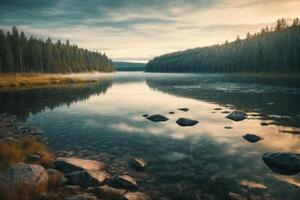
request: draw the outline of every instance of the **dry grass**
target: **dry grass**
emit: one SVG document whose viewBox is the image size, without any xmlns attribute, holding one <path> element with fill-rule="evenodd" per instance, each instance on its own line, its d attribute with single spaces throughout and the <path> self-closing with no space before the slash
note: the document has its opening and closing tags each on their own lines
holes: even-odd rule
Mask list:
<svg viewBox="0 0 300 200">
<path fill-rule="evenodd" d="M 58 84 L 65 84 L 78 83 L 97 82 L 94 80 L 88 80 L 72 77 L 67 77 L 60 75 L 40 74 L 0 74 L 0 88 L 12 88 L 28 86 L 40 86 Z"/>
<path fill-rule="evenodd" d="M 20 162 L 25 162 L 33 164 L 40 164 L 44 166 L 44 167 L 48 167 L 52 166 L 53 159 L 53 155 L 50 152 L 46 146 L 46 145 L 32 137 L 26 136 L 28 137 L 19 138 L 18 140 L 6 139 L 2 140 L 0 143 L 0 169 L 14 165 Z M 37 154 L 41 156 L 41 160 L 34 162 L 25 161 L 27 157 L 34 154 Z"/>
</svg>

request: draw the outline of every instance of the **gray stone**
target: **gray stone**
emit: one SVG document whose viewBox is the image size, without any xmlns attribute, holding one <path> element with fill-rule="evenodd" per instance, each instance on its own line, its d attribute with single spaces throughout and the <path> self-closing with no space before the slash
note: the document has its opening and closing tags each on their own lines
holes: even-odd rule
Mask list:
<svg viewBox="0 0 300 200">
<path fill-rule="evenodd" d="M 198 121 L 189 119 L 187 118 L 179 118 L 176 122 L 177 124 L 183 127 L 189 126 L 193 126 L 199 123 Z"/>
<path fill-rule="evenodd" d="M 243 138 L 248 141 L 252 143 L 255 143 L 261 140 L 263 140 L 263 138 L 254 134 L 249 134 L 249 133 L 245 135 L 244 134 Z"/>
<path fill-rule="evenodd" d="M 241 121 L 247 118 L 247 114 L 245 112 L 239 111 L 234 111 L 232 112 L 228 115 L 225 117 L 234 121 Z"/>
<path fill-rule="evenodd" d="M 269 166 L 271 170 L 277 173 L 285 175 L 294 175 L 300 172 L 300 154 L 292 153 L 274 152 L 276 153 L 267 153 L 263 155 L 263 160 L 267 166 Z"/>
<path fill-rule="evenodd" d="M 170 120 L 168 118 L 164 116 L 159 114 L 155 114 L 155 115 L 150 116 L 145 119 L 147 119 L 154 122 L 162 122 Z"/>
<path fill-rule="evenodd" d="M 145 194 L 140 192 L 129 192 L 125 195 L 125 199 L 128 200 L 151 200 L 151 198 Z"/>
<path fill-rule="evenodd" d="M 33 165 L 21 163 L 17 165 L 9 168 L 4 169 L 0 174 L 0 182 L 5 183 L 3 186 L 5 190 L 9 190 L 12 188 L 21 184 L 24 184 L 24 187 L 29 186 L 34 188 L 35 187 L 39 190 L 43 188 L 46 189 L 48 182 L 48 174 L 47 172 L 42 166 L 38 165 Z"/>
</svg>

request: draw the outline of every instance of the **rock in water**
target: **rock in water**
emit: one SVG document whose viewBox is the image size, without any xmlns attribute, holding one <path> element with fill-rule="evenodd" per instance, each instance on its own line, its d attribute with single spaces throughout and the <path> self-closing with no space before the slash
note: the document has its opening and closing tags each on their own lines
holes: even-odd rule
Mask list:
<svg viewBox="0 0 300 200">
<path fill-rule="evenodd" d="M 84 194 L 80 194 L 76 195 L 66 198 L 66 200 L 97 200 L 97 199 L 96 197 L 92 195 L 87 193 L 82 193 Z"/>
<path fill-rule="evenodd" d="M 72 185 L 78 185 L 82 187 L 83 188 L 91 187 L 99 185 L 103 185 L 110 177 L 110 175 L 105 171 L 96 170 L 98 171 L 91 171 L 87 170 L 85 171 L 78 171 L 67 174 L 66 176 L 68 180 L 68 183 Z"/>
<path fill-rule="evenodd" d="M 185 108 L 179 108 L 177 109 L 185 112 L 189 111 L 189 108 L 183 107 Z"/>
<path fill-rule="evenodd" d="M 145 194 L 140 192 L 128 192 L 125 196 L 125 200 L 151 200 L 151 198 Z"/>
<path fill-rule="evenodd" d="M 143 159 L 138 158 L 134 158 L 130 160 L 132 161 L 130 162 L 133 167 L 138 170 L 144 170 L 146 168 L 147 164 L 147 162 Z"/>
<path fill-rule="evenodd" d="M 127 192 L 126 189 L 124 189 L 114 188 L 107 185 L 106 185 L 99 187 L 97 191 L 102 195 L 104 196 L 108 199 L 124 199 L 124 196 L 126 193 Z"/>
<path fill-rule="evenodd" d="M 254 134 L 247 134 L 243 136 L 244 139 L 252 143 L 255 143 L 261 140 L 263 140 L 263 138 Z"/>
<path fill-rule="evenodd" d="M 119 175 L 121 176 L 117 176 L 113 177 L 110 181 L 109 179 L 108 185 L 112 186 L 113 187 L 122 188 L 130 190 L 136 190 L 138 187 L 138 185 L 135 179 L 128 175 Z"/>
<path fill-rule="evenodd" d="M 184 127 L 187 126 L 193 126 L 199 123 L 198 121 L 189 119 L 187 118 L 179 118 L 176 122 L 177 124 Z"/>
<path fill-rule="evenodd" d="M 162 122 L 170 120 L 168 118 L 164 116 L 159 114 L 157 114 L 147 117 L 148 120 L 155 122 Z"/>
<path fill-rule="evenodd" d="M 82 171 L 86 170 L 90 171 L 101 170 L 105 169 L 105 165 L 104 164 L 97 161 L 91 160 L 82 159 L 76 158 L 66 158 L 60 157 L 62 158 L 58 158 L 54 163 L 54 166 L 59 170 L 65 173 L 69 173 L 77 171 Z"/>
<path fill-rule="evenodd" d="M 245 112 L 239 111 L 234 111 L 232 112 L 228 115 L 225 117 L 234 121 L 241 121 L 247 118 L 247 114 Z"/>
<path fill-rule="evenodd" d="M 186 159 L 188 157 L 184 154 L 179 152 L 172 152 L 168 153 L 164 155 L 163 154 L 160 158 L 165 161 L 172 163 L 178 162 Z"/>
<path fill-rule="evenodd" d="M 143 114 L 142 116 L 146 118 L 146 117 L 150 116 L 147 114 Z"/>
<path fill-rule="evenodd" d="M 170 111 L 169 114 L 175 114 L 175 112 L 174 111 Z"/>
<path fill-rule="evenodd" d="M 271 170 L 277 173 L 284 175 L 294 175 L 300 172 L 300 154 L 292 153 L 288 153 L 277 152 L 273 153 L 267 153 L 263 155 L 263 160 L 267 166 L 269 166 Z"/>
<path fill-rule="evenodd" d="M 6 184 L 1 185 L 3 190 L 6 192 L 13 191 L 14 191 L 14 187 L 18 187 L 17 188 L 22 190 L 24 188 L 25 190 L 28 186 L 29 187 L 34 191 L 41 193 L 45 192 L 47 188 L 48 180 L 48 176 L 47 172 L 42 166 L 38 165 L 33 165 L 21 163 L 17 165 L 16 166 L 5 169 L 0 173 L 0 182 Z"/>
</svg>

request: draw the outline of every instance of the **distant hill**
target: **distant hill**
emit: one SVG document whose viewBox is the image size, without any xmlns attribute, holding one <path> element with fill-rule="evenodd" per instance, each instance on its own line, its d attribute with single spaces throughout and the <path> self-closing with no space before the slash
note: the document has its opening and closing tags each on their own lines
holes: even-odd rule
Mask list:
<svg viewBox="0 0 300 200">
<path fill-rule="evenodd" d="M 263 28 L 260 33 L 252 35 L 249 32 L 244 40 L 240 39 L 239 35 L 236 40 L 232 42 L 227 42 L 221 45 L 217 45 L 186 50 L 163 55 L 150 60 L 147 65 L 145 71 L 150 72 L 182 72 L 211 73 L 234 73 L 241 72 L 258 73 L 262 72 L 273 73 L 300 73 L 300 21 L 297 17 L 291 26 L 288 25 L 285 19 L 278 20 L 276 27 L 268 28 L 270 27 Z"/>
<path fill-rule="evenodd" d="M 146 63 L 138 63 L 122 62 L 114 62 L 116 71 L 144 71 L 145 69 Z"/>
</svg>

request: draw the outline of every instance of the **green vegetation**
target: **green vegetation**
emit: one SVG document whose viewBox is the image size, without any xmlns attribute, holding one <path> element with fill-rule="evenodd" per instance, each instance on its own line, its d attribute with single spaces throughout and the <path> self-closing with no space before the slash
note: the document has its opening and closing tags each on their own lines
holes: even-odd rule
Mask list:
<svg viewBox="0 0 300 200">
<path fill-rule="evenodd" d="M 122 62 L 114 62 L 116 69 L 116 71 L 145 71 L 145 68 L 146 64 L 144 63 L 138 63 Z"/>
<path fill-rule="evenodd" d="M 96 71 L 110 72 L 114 70 L 114 64 L 106 55 L 96 52 L 92 52 L 82 48 L 80 48 L 75 45 L 71 45 L 68 40 L 64 44 L 59 40 L 55 43 L 49 38 L 45 41 L 33 37 L 27 38 L 23 31 L 19 34 L 17 27 L 12 27 L 12 33 L 8 32 L 6 33 L 2 30 L 0 30 L 0 73 L 12 73 L 19 72 L 17 73 L 28 72 L 53 73 L 87 72 Z"/>
<path fill-rule="evenodd" d="M 243 72 L 258 73 L 262 72 L 271 73 L 269 72 L 278 73 L 300 73 L 300 22 L 298 18 L 296 18 L 291 26 L 288 25 L 285 19 L 278 20 L 276 27 L 267 27 L 262 29 L 260 33 L 252 35 L 248 33 L 245 39 L 241 40 L 239 36 L 237 38 L 234 42 L 225 42 L 224 44 L 201 48 L 191 49 L 184 51 L 167 54 L 150 60 L 146 67 L 146 71 L 151 72 L 224 72 L 228 73 Z"/>
</svg>

